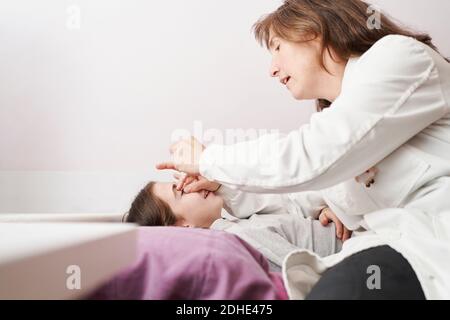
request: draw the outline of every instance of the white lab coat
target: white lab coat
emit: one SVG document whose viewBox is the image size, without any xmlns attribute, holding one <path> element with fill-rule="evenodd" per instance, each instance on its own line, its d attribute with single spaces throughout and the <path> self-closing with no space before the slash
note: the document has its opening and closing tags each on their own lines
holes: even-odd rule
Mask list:
<svg viewBox="0 0 450 320">
<path fill-rule="evenodd" d="M 380 40 L 362 56 L 350 58 L 345 70 L 341 93 L 329 109 L 313 115 L 309 123 L 285 136 L 267 135 L 256 140 L 227 146 L 213 145 L 207 147 L 200 159 L 200 173 L 207 178 L 244 191 L 263 193 L 301 192 L 311 190 L 321 190 L 328 204 L 348 228 L 355 229 L 362 226 L 370 230 L 345 242 L 341 252 L 323 259 L 305 249 L 293 252 L 284 260 L 283 275 L 290 299 L 304 298 L 326 269 L 355 253 L 371 247 L 388 244 L 408 260 L 415 272 L 428 299 L 450 299 L 450 64 L 429 47 L 409 37 L 390 35 Z M 374 165 L 378 168 L 375 184 L 368 188 L 353 179 Z"/>
</svg>

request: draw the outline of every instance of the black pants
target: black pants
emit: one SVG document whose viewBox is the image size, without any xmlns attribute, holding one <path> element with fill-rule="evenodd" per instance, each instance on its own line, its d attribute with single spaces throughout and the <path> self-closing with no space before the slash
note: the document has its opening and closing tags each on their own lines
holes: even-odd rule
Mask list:
<svg viewBox="0 0 450 320">
<path fill-rule="evenodd" d="M 330 269 L 326 271 L 307 297 L 310 300 L 341 299 L 347 300 L 360 299 L 415 299 L 413 300 L 425 299 L 423 291 L 415 273 L 405 258 L 400 254 L 388 246 L 379 246 L 352 255 Z"/>
</svg>

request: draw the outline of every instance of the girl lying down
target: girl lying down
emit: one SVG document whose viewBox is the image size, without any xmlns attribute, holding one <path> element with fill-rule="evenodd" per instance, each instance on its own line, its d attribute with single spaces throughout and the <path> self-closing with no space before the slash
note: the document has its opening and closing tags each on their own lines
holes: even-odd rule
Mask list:
<svg viewBox="0 0 450 320">
<path fill-rule="evenodd" d="M 328 207 L 318 192 L 307 192 L 288 194 L 257 194 L 243 192 L 216 184 L 208 188 L 215 191 L 202 190 L 198 192 L 186 193 L 182 190 L 178 191 L 175 183 L 149 182 L 136 196 L 126 217 L 126 221 L 136 223 L 143 226 L 178 226 L 215 229 L 222 230 L 235 234 L 250 244 L 267 258 L 273 271 L 279 271 L 285 256 L 294 249 L 308 249 L 321 256 L 328 256 L 341 250 L 342 242 L 350 237 L 351 232 L 345 228 Z M 335 229 L 332 225 L 330 221 L 334 221 Z"/>
</svg>

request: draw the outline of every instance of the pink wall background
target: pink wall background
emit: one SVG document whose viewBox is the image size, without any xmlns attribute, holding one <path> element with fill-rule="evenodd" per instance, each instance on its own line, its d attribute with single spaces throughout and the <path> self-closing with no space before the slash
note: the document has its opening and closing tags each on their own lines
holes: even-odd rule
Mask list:
<svg viewBox="0 0 450 320">
<path fill-rule="evenodd" d="M 153 170 L 154 163 L 167 158 L 171 134 L 178 129 L 192 130 L 194 121 L 201 121 L 204 129 L 215 128 L 221 132 L 230 128 L 279 129 L 286 132 L 306 122 L 312 111 L 312 102 L 296 102 L 278 82 L 268 76 L 270 57 L 254 40 L 249 28 L 262 15 L 276 8 L 280 1 L 238 0 L 223 1 L 197 0 L 192 1 L 96 0 L 61 1 L 57 0 L 17 0 L 0 2 L 0 212 L 106 212 L 126 210 L 131 198 L 145 182 L 151 179 L 170 179 L 169 173 L 158 173 Z M 443 0 L 414 1 L 410 0 L 378 0 L 373 2 L 409 26 L 431 33 L 443 53 L 450 57 L 449 22 L 450 2 Z M 80 29 L 66 28 L 71 5 L 80 9 Z"/>
</svg>

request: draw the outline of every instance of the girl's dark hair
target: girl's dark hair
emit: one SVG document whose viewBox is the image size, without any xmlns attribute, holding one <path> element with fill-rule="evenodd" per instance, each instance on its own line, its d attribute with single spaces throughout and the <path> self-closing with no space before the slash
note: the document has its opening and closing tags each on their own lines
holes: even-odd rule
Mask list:
<svg viewBox="0 0 450 320">
<path fill-rule="evenodd" d="M 153 187 L 156 182 L 149 182 L 137 195 L 132 203 L 130 210 L 129 210 L 125 220 L 127 222 L 136 223 L 142 226 L 171 226 L 176 224 L 176 217 L 175 215 L 167 203 L 156 196 L 153 192 Z"/>
<path fill-rule="evenodd" d="M 348 60 L 352 55 L 359 56 L 368 50 L 379 40 L 388 35 L 402 35 L 414 38 L 438 51 L 431 38 L 427 33 L 418 33 L 407 29 L 386 15 L 380 12 L 381 22 L 380 28 L 368 28 L 367 23 L 368 19 L 373 13 L 370 4 L 360 0 L 285 0 L 283 4 L 275 11 L 259 19 L 253 26 L 254 33 L 258 42 L 269 48 L 269 44 L 271 32 L 276 35 L 289 41 L 300 42 L 311 40 L 322 36 L 322 56 L 321 65 L 326 70 L 323 59 L 325 50 L 330 51 L 331 47 L 341 60 Z M 316 103 L 317 110 L 321 111 L 331 105 L 330 101 L 319 99 Z"/>
</svg>

